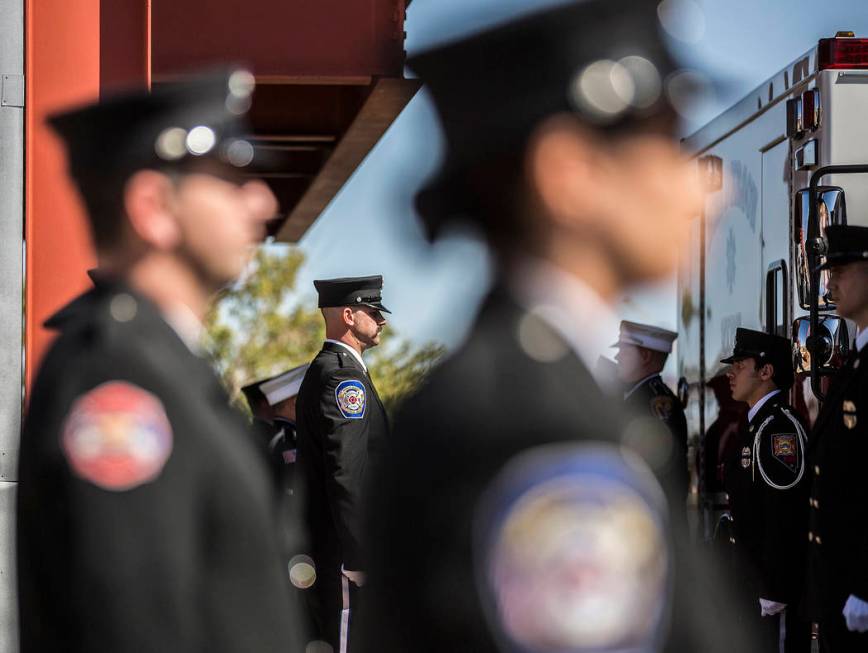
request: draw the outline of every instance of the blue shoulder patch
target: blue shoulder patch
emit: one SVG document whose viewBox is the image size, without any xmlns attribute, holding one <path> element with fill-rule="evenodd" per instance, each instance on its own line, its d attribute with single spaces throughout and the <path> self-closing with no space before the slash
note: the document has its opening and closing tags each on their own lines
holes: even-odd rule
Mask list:
<svg viewBox="0 0 868 653">
<path fill-rule="evenodd" d="M 366 396 L 364 384 L 360 381 L 356 380 L 347 380 L 339 383 L 336 388 L 335 393 L 336 401 L 339 409 L 344 418 L 349 419 L 363 419 L 365 414 L 366 404 Z"/>
<path fill-rule="evenodd" d="M 574 444 L 545 446 L 525 452 L 509 462 L 485 492 L 476 514 L 474 549 L 476 578 L 490 624 L 507 649 L 531 653 L 655 650 L 663 634 L 670 601 L 671 563 L 666 536 L 667 506 L 658 482 L 641 460 L 629 458 L 614 446 Z"/>
</svg>

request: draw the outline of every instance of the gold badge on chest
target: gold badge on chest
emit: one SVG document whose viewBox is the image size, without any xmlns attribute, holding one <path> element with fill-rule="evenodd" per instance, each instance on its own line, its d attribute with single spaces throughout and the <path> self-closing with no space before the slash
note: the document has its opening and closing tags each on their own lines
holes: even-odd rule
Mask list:
<svg viewBox="0 0 868 653">
<path fill-rule="evenodd" d="M 854 402 L 850 400 L 844 400 L 842 404 L 842 414 L 844 425 L 849 429 L 855 428 L 857 424 L 857 420 L 856 407 Z"/>
<path fill-rule="evenodd" d="M 751 451 L 750 447 L 744 446 L 741 452 L 741 465 L 744 469 L 750 467 L 751 463 Z"/>
</svg>

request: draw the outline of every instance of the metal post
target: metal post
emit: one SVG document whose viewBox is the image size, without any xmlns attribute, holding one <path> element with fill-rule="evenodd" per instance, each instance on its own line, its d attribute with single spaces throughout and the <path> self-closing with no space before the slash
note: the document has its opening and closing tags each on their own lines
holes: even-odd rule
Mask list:
<svg viewBox="0 0 868 653">
<path fill-rule="evenodd" d="M 15 568 L 15 515 L 18 455 L 21 421 L 22 396 L 23 308 L 23 226 L 24 158 L 24 0 L 4 0 L 0 5 L 0 121 L 0 178 L 2 185 L 0 196 L 0 312 L 0 651 L 13 653 L 18 650 L 17 591 Z"/>
</svg>

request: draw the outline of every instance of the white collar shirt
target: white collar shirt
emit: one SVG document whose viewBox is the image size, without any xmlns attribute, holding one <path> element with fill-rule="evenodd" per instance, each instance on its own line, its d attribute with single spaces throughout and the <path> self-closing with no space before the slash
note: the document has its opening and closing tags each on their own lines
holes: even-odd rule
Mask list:
<svg viewBox="0 0 868 653">
<path fill-rule="evenodd" d="M 182 303 L 178 303 L 161 312 L 164 320 L 173 330 L 192 353 L 201 357 L 207 353 L 204 344 L 205 336 L 205 327 L 188 306 Z"/>
<path fill-rule="evenodd" d="M 350 346 L 340 341 L 332 339 L 326 339 L 325 342 L 334 344 L 342 347 L 352 354 L 362 367 L 367 374 L 368 371 L 367 367 L 360 353 Z"/>
<path fill-rule="evenodd" d="M 658 372 L 652 374 L 645 377 L 638 382 L 628 391 L 624 393 L 624 400 L 628 399 L 636 390 L 644 384 L 651 379 L 660 375 Z"/>
<path fill-rule="evenodd" d="M 867 327 L 858 332 L 855 342 L 857 350 L 861 352 L 864 347 L 868 344 L 868 327 Z"/>
<path fill-rule="evenodd" d="M 781 392 L 779 389 L 777 389 L 770 392 L 764 396 L 752 407 L 750 409 L 748 413 L 748 423 L 750 423 L 765 403 L 774 396 Z"/>
<path fill-rule="evenodd" d="M 580 279 L 559 267 L 540 259 L 528 257 L 520 261 L 509 281 L 516 299 L 523 308 L 541 319 L 560 335 L 581 360 L 603 390 L 610 392 L 616 391 L 614 380 L 600 373 L 598 358 L 608 350 L 619 329 L 619 321 L 608 303 L 595 291 Z"/>
</svg>

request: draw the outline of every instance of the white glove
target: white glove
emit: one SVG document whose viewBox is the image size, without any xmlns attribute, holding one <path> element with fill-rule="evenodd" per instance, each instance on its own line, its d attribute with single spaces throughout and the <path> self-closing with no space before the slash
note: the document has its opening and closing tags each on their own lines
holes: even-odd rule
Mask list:
<svg viewBox="0 0 868 653">
<path fill-rule="evenodd" d="M 787 608 L 786 604 L 766 599 L 760 598 L 759 601 L 761 608 L 761 616 L 773 616 L 782 612 Z"/>
<path fill-rule="evenodd" d="M 851 594 L 846 601 L 843 611 L 847 627 L 851 631 L 860 632 L 864 632 L 868 631 L 868 602 L 858 598 Z"/>
<path fill-rule="evenodd" d="M 365 573 L 361 571 L 354 571 L 346 570 L 342 564 L 341 570 L 343 575 L 345 576 L 357 586 L 362 587 L 365 582 Z"/>
</svg>

